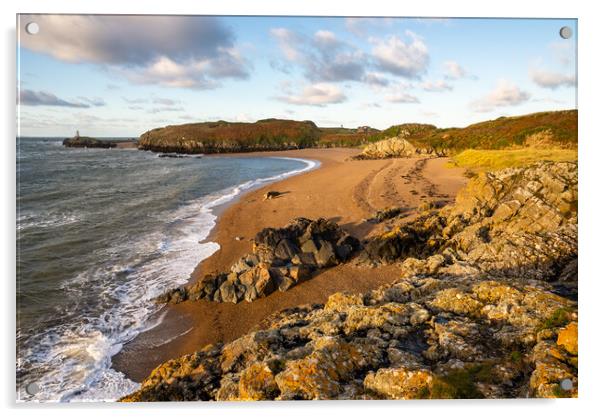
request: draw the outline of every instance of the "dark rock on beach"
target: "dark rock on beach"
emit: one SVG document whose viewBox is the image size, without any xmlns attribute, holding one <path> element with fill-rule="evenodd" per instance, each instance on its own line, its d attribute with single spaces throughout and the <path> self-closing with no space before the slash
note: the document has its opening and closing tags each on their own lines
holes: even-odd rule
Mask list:
<svg viewBox="0 0 602 417">
<path fill-rule="evenodd" d="M 244 300 L 248 302 L 267 296 L 276 290 L 285 291 L 305 280 L 310 279 L 315 272 L 321 269 L 331 267 L 346 261 L 359 249 L 359 241 L 342 230 L 336 223 L 323 219 L 313 220 L 298 217 L 282 229 L 266 228 L 259 232 L 254 239 L 252 253 L 244 256 L 233 264 L 229 272 L 220 274 L 208 275 L 194 285 L 173 290 L 159 297 L 157 301 L 167 303 L 178 303 L 183 301 L 204 299 L 212 301 L 237 303 Z"/>
</svg>

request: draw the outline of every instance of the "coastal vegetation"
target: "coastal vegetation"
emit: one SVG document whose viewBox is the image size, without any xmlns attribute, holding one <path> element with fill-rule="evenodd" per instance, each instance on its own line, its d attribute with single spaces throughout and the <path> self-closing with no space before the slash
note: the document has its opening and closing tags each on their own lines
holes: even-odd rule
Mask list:
<svg viewBox="0 0 602 417">
<path fill-rule="evenodd" d="M 151 130 L 141 135 L 138 145 L 139 149 L 163 152 L 194 153 L 224 153 L 281 150 L 315 147 L 320 136 L 320 129 L 312 121 L 299 121 L 275 119 L 265 119 L 252 123 L 232 122 L 220 121 L 168 126 Z"/>
<path fill-rule="evenodd" d="M 503 149 L 520 146 L 568 148 L 574 150 L 577 146 L 577 110 L 543 112 L 513 117 L 501 117 L 497 119 L 476 123 L 463 128 L 437 128 L 431 125 L 411 124 L 404 124 L 391 127 L 371 137 L 369 141 L 377 141 L 402 134 L 405 139 L 420 147 L 446 148 L 456 151 L 467 149 Z"/>
<path fill-rule="evenodd" d="M 451 165 L 468 169 L 472 172 L 492 171 L 512 167 L 520 167 L 529 165 L 538 161 L 577 161 L 578 152 L 577 149 L 564 149 L 554 148 L 550 149 L 534 148 L 520 148 L 516 149 L 492 150 L 481 150 L 471 149 L 465 150 L 453 156 Z"/>
<path fill-rule="evenodd" d="M 441 128 L 428 124 L 409 123 L 394 125 L 382 131 L 365 126 L 356 129 L 340 128 L 320 128 L 314 122 L 277 119 L 265 119 L 252 123 L 220 121 L 174 125 L 153 129 L 142 134 L 138 145 L 140 149 L 162 152 L 197 153 L 217 153 L 267 151 L 322 147 L 363 147 L 369 144 L 396 137 L 403 138 L 419 149 L 445 150 L 445 153 L 457 153 L 467 149 L 488 149 L 495 150 L 519 147 L 577 149 L 577 110 L 543 112 L 513 117 L 504 117 L 474 124 L 461 128 Z"/>
</svg>

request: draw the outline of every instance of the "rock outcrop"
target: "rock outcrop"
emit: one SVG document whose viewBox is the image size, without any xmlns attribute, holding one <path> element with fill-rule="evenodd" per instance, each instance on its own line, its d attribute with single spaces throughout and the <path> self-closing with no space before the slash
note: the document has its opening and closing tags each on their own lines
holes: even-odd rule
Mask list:
<svg viewBox="0 0 602 417">
<path fill-rule="evenodd" d="M 117 147 L 117 143 L 112 141 L 105 141 L 89 137 L 84 137 L 76 136 L 78 137 L 68 138 L 63 141 L 63 145 L 67 147 L 86 148 L 105 148 L 105 149 Z"/>
<path fill-rule="evenodd" d="M 250 302 L 260 297 L 264 297 L 277 290 L 284 291 L 311 277 L 315 271 L 333 266 L 348 260 L 359 247 L 359 241 L 342 230 L 336 223 L 323 219 L 314 221 L 298 217 L 282 229 L 266 228 L 259 232 L 254 240 L 252 253 L 245 255 L 232 265 L 230 271 L 218 274 L 208 275 L 198 282 L 191 286 L 174 289 L 158 298 L 158 302 L 177 303 L 187 300 L 195 300 L 204 299 L 209 301 L 238 303 L 243 300 Z"/>
<path fill-rule="evenodd" d="M 530 284 L 506 283 L 473 277 L 422 277 L 414 276 L 365 295 L 333 294 L 323 306 L 303 306 L 285 311 L 270 318 L 268 326 L 225 345 L 210 345 L 195 353 L 162 364 L 143 382 L 140 390 L 125 398 L 126 401 L 207 400 L 379 399 L 552 397 L 577 395 L 577 356 L 563 342 L 564 323 L 553 319 L 561 310 L 571 322 L 577 319 L 576 303 L 552 293 L 549 284 L 539 282 Z M 560 388 L 564 380 L 570 380 L 571 388 L 567 390 Z"/>
<path fill-rule="evenodd" d="M 447 155 L 447 149 L 436 149 L 430 146 L 420 147 L 416 147 L 402 136 L 402 135 L 382 140 L 368 145 L 363 149 L 362 153 L 356 156 L 355 159 L 376 159 L 399 158 L 408 158 L 421 155 L 429 155 L 441 157 Z"/>
<path fill-rule="evenodd" d="M 455 204 L 439 210 L 428 210 L 412 223 L 404 224 L 366 244 L 361 259 L 365 262 L 378 264 L 405 261 L 412 272 L 421 269 L 427 272 L 443 267 L 453 266 L 458 273 L 478 271 L 501 277 L 525 277 L 546 280 L 558 280 L 568 290 L 576 288 L 577 268 L 577 164 L 569 162 L 542 162 L 526 168 L 512 168 L 492 173 L 483 173 L 475 178 L 458 194 Z"/>
<path fill-rule="evenodd" d="M 541 163 L 532 167 L 485 174 L 473 179 L 454 206 L 432 210 L 415 221 L 368 243 L 362 263 L 400 262 L 404 272 L 392 283 L 363 294 L 334 293 L 324 305 L 306 305 L 286 310 L 267 318 L 257 330 L 229 343 L 205 346 L 194 354 L 166 362 L 155 369 L 138 390 L 122 401 L 209 400 L 373 399 L 568 397 L 578 396 L 577 227 L 577 166 L 570 163 Z M 264 260 L 277 259 L 275 241 L 282 241 L 282 233 L 270 228 L 258 237 L 256 254 L 263 254 L 262 248 L 268 246 Z M 278 252 L 289 259 L 289 249 L 285 245 Z M 286 235 L 305 225 L 293 223 Z"/>
</svg>

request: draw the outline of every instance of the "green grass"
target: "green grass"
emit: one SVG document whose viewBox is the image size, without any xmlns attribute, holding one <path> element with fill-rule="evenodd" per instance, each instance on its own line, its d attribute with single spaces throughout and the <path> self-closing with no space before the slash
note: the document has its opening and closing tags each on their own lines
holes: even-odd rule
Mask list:
<svg viewBox="0 0 602 417">
<path fill-rule="evenodd" d="M 560 327 L 567 325 L 570 321 L 571 311 L 567 309 L 563 308 L 559 308 L 552 313 L 552 315 L 542 322 L 541 329 L 548 329 Z"/>
<path fill-rule="evenodd" d="M 511 167 L 519 167 L 526 166 L 541 161 L 577 161 L 577 149 L 548 149 L 526 148 L 518 149 L 494 150 L 479 150 L 471 149 L 463 151 L 453 157 L 451 165 L 468 169 L 476 172 L 485 171 L 493 171 Z"/>
<path fill-rule="evenodd" d="M 445 375 L 435 376 L 434 381 L 429 394 L 425 393 L 425 398 L 438 399 L 475 399 L 484 398 L 483 394 L 478 390 L 476 382 L 491 383 L 493 379 L 492 374 L 493 365 L 490 363 L 483 363 L 469 366 L 465 368 L 452 370 Z"/>
</svg>

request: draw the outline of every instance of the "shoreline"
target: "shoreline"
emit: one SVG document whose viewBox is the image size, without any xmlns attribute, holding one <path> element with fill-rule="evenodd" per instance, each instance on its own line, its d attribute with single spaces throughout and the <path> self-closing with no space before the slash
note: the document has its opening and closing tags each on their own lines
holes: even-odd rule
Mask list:
<svg viewBox="0 0 602 417">
<path fill-rule="evenodd" d="M 192 284 L 207 273 L 226 270 L 241 256 L 250 251 L 250 240 L 263 227 L 282 227 L 295 217 L 327 218 L 337 222 L 345 230 L 361 239 L 373 233 L 382 231 L 383 226 L 365 221 L 377 211 L 394 205 L 408 208 L 408 221 L 412 218 L 416 208 L 421 202 L 438 199 L 450 202 L 466 181 L 462 169 L 444 167 L 447 158 L 428 159 L 421 158 L 357 161 L 349 160 L 359 149 L 328 148 L 286 151 L 212 155 L 206 157 L 280 157 L 320 161 L 318 167 L 243 192 L 227 203 L 212 208 L 217 222 L 203 242 L 216 242 L 221 248 L 197 265 L 187 282 Z M 346 264 L 326 270 L 308 281 L 284 293 L 277 292 L 265 298 L 249 303 L 229 304 L 200 301 L 164 306 L 151 321 L 163 316 L 162 321 L 139 335 L 112 358 L 113 369 L 124 373 L 128 378 L 138 382 L 149 374 L 154 367 L 163 362 L 200 349 L 205 344 L 230 341 L 258 326 L 268 316 L 285 308 L 307 303 L 322 303 L 330 293 L 343 290 L 359 292 L 375 288 L 396 278 L 398 267 L 394 266 L 372 269 L 359 268 Z M 263 201 L 262 194 L 269 188 L 283 192 L 282 196 L 273 200 Z"/>
</svg>

